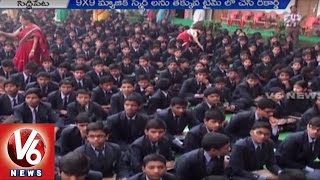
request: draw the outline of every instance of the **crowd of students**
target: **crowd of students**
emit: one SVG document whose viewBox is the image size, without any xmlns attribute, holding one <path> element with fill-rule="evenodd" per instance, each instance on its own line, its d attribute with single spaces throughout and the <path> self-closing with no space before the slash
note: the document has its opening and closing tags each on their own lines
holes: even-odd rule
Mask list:
<svg viewBox="0 0 320 180">
<path fill-rule="evenodd" d="M 125 12 L 111 11 L 109 19 L 101 22 L 91 22 L 92 11 L 79 10 L 70 11 L 66 22 L 55 23 L 53 10 L 45 10 L 45 14 L 33 12 L 33 16 L 41 15 L 36 23 L 42 30 L 50 49 L 50 58 L 43 58 L 40 65 L 33 61 L 28 62 L 21 71 L 17 70 L 13 61 L 19 43 L 0 33 L 0 90 L 0 115 L 3 123 L 55 123 L 56 141 L 55 153 L 56 157 L 57 179 L 65 180 L 76 176 L 80 179 L 99 179 L 114 176 L 118 179 L 142 180 L 156 180 L 246 179 L 314 179 L 320 179 L 320 163 L 316 160 L 320 153 L 320 98 L 317 94 L 320 88 L 320 43 L 303 47 L 293 48 L 292 38 L 288 35 L 284 41 L 273 35 L 266 41 L 259 32 L 248 37 L 240 28 L 233 33 L 226 30 L 213 33 L 212 29 L 197 27 L 195 33 L 198 42 L 191 41 L 186 43 L 178 36 L 196 28 L 171 24 L 165 19 L 158 23 L 152 21 L 132 23 L 128 22 Z M 20 25 L 17 19 L 11 19 L 5 14 L 1 14 L 0 30 L 4 32 L 12 32 Z M 285 131 L 293 132 L 284 140 L 279 141 L 279 133 Z M 226 121 L 226 114 L 233 114 L 231 121 Z"/>
</svg>

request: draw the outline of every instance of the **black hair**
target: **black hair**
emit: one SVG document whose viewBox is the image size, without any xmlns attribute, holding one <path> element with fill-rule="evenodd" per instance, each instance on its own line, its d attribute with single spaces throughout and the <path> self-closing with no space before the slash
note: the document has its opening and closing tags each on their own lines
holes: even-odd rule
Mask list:
<svg viewBox="0 0 320 180">
<path fill-rule="evenodd" d="M 186 106 L 188 105 L 188 103 L 184 98 L 180 97 L 173 97 L 170 102 L 170 105 L 173 106 L 177 105 Z"/>
<path fill-rule="evenodd" d="M 86 132 L 87 130 L 87 134 L 91 131 L 97 131 L 101 130 L 102 131 L 107 135 L 111 132 L 110 131 L 108 127 L 104 125 L 102 121 L 96 121 L 98 122 L 93 122 L 89 123 Z"/>
<path fill-rule="evenodd" d="M 256 121 L 255 123 L 254 121 L 253 127 L 252 125 L 251 130 L 255 130 L 261 128 L 268 129 L 271 133 L 272 129 L 272 128 L 269 122 L 261 121 Z"/>
<path fill-rule="evenodd" d="M 205 116 L 204 121 L 207 121 L 212 119 L 216 120 L 220 122 L 223 122 L 225 119 L 225 115 L 220 109 L 216 108 L 214 109 L 210 109 L 205 112 Z"/>
<path fill-rule="evenodd" d="M 212 94 L 218 94 L 220 97 L 221 95 L 220 89 L 219 91 L 217 88 L 211 87 L 206 89 L 205 90 L 203 94 L 204 94 L 204 97 L 207 97 Z"/>
<path fill-rule="evenodd" d="M 149 120 L 145 126 L 145 130 L 154 129 L 162 129 L 166 130 L 166 125 L 162 120 L 152 119 L 150 120 Z"/>
<path fill-rule="evenodd" d="M 230 141 L 229 137 L 224 134 L 214 132 L 210 132 L 205 135 L 202 140 L 202 146 L 205 151 L 208 151 L 212 149 L 219 149 L 226 145 L 230 143 Z"/>
<path fill-rule="evenodd" d="M 9 79 L 5 81 L 3 85 L 4 85 L 4 87 L 9 84 L 11 84 L 17 87 L 19 87 L 19 83 L 16 81 L 12 79 Z"/>
<path fill-rule="evenodd" d="M 86 112 L 80 112 L 75 118 L 75 123 L 89 123 L 90 121 L 89 114 Z"/>
<path fill-rule="evenodd" d="M 316 127 L 320 127 L 320 117 L 314 117 L 309 120 L 308 125 L 311 125 Z"/>
<path fill-rule="evenodd" d="M 109 75 L 105 76 L 104 76 L 100 78 L 99 83 L 101 85 L 105 83 L 114 83 L 114 82 L 113 78 Z"/>
<path fill-rule="evenodd" d="M 63 85 L 71 85 L 73 88 L 74 86 L 73 82 L 69 80 L 64 79 L 59 82 L 59 87 L 61 87 Z"/>
<path fill-rule="evenodd" d="M 91 92 L 85 89 L 80 89 L 76 92 L 76 96 L 77 96 L 81 94 L 83 94 L 91 96 Z"/>
<path fill-rule="evenodd" d="M 75 151 L 72 151 L 65 155 L 61 157 L 61 158 L 59 161 L 59 168 L 60 172 L 63 172 L 70 175 L 83 176 L 88 174 L 90 169 L 90 165 L 89 158 L 83 153 Z"/>
<path fill-rule="evenodd" d="M 41 92 L 39 88 L 32 88 L 28 89 L 25 93 L 25 97 L 26 97 L 31 94 L 34 94 L 38 96 L 38 98 L 41 98 Z"/>
<path fill-rule="evenodd" d="M 150 154 L 148 155 L 143 158 L 143 167 L 146 167 L 147 164 L 152 161 L 158 161 L 163 163 L 163 165 L 166 165 L 166 159 L 163 155 L 157 154 Z"/>
<path fill-rule="evenodd" d="M 132 94 L 130 95 L 129 96 L 125 98 L 124 103 L 128 101 L 133 101 L 137 103 L 139 107 L 141 105 L 141 101 L 139 97 L 137 95 L 133 94 Z"/>
<path fill-rule="evenodd" d="M 40 72 L 37 74 L 37 78 L 44 77 L 46 78 L 51 79 L 51 75 L 47 72 Z"/>
<path fill-rule="evenodd" d="M 267 108 L 271 109 L 275 109 L 276 107 L 276 105 L 274 101 L 270 99 L 265 98 L 261 98 L 263 99 L 258 100 L 257 104 L 257 108 L 262 109 L 267 109 Z"/>
<path fill-rule="evenodd" d="M 157 88 L 158 88 L 163 91 L 167 91 L 170 87 L 170 80 L 167 78 L 160 78 L 157 82 L 156 84 Z"/>
</svg>

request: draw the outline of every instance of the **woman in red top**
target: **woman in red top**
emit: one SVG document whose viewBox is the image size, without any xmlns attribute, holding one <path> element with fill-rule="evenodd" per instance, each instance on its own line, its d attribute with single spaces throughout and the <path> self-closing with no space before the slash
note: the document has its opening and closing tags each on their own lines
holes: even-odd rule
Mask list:
<svg viewBox="0 0 320 180">
<path fill-rule="evenodd" d="M 200 43 L 198 39 L 198 37 L 201 32 L 200 27 L 198 27 L 199 25 L 199 23 L 195 23 L 197 24 L 194 24 L 191 28 L 180 33 L 177 37 L 177 39 L 179 39 L 183 41 L 183 42 L 182 46 L 185 47 L 189 47 L 190 40 L 194 41 L 202 50 L 204 50 L 202 45 Z M 202 23 L 201 21 L 200 23 Z"/>
<path fill-rule="evenodd" d="M 49 50 L 48 46 L 46 42 L 46 39 L 41 30 L 34 22 L 34 20 L 31 14 L 27 13 L 26 14 L 22 14 L 20 17 L 20 22 L 22 26 L 19 29 L 12 33 L 7 33 L 0 31 L 0 35 L 3 35 L 12 38 L 18 38 L 19 42 L 15 56 L 13 60 L 14 64 L 18 71 L 23 71 L 25 65 L 30 61 L 34 61 L 38 63 L 39 65 L 41 64 L 41 60 L 48 58 L 49 58 Z"/>
</svg>

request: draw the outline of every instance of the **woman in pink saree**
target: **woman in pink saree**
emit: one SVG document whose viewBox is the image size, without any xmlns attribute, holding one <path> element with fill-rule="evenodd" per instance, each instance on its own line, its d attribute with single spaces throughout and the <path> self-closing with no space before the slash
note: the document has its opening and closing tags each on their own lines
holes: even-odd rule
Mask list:
<svg viewBox="0 0 320 180">
<path fill-rule="evenodd" d="M 22 25 L 19 29 L 12 33 L 7 33 L 0 31 L 0 35 L 3 35 L 12 38 L 16 38 L 20 41 L 19 42 L 15 56 L 13 60 L 15 66 L 18 71 L 23 71 L 25 65 L 30 61 L 34 61 L 40 65 L 42 60 L 48 58 L 49 58 L 49 50 L 48 46 L 46 42 L 46 39 L 41 30 L 40 27 L 35 24 L 32 15 L 28 13 L 20 15 L 20 21 Z"/>
</svg>

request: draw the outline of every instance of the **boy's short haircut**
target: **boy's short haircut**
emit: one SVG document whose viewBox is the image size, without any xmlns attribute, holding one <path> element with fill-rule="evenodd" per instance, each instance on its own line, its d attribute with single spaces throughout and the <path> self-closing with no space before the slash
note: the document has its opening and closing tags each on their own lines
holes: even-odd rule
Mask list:
<svg viewBox="0 0 320 180">
<path fill-rule="evenodd" d="M 51 75 L 47 72 L 40 72 L 37 74 L 37 78 L 43 77 L 46 78 L 51 79 Z"/>
</svg>

